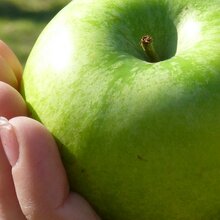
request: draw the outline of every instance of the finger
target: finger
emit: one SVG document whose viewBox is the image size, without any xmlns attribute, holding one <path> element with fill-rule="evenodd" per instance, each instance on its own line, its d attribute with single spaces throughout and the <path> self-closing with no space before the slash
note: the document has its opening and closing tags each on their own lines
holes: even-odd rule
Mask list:
<svg viewBox="0 0 220 220">
<path fill-rule="evenodd" d="M 22 66 L 17 57 L 11 49 L 1 40 L 0 41 L 0 54 L 6 61 L 11 67 L 15 74 L 18 81 L 19 83 L 21 80 L 23 70 Z"/>
<path fill-rule="evenodd" d="M 19 150 L 19 156 L 16 155 L 18 151 L 11 146 L 7 146 L 6 152 L 13 167 L 12 170 L 13 178 L 18 199 L 24 214 L 29 219 L 54 219 L 54 209 L 62 204 L 64 199 L 69 195 L 69 189 L 65 171 L 62 165 L 59 155 L 57 147 L 54 140 L 47 130 L 39 123 L 31 119 L 24 117 L 17 117 L 10 120 L 15 132 Z M 9 141 L 5 141 L 10 145 Z M 10 148 L 12 152 L 8 151 Z"/>
<path fill-rule="evenodd" d="M 21 117 L 11 119 L 10 122 L 14 128 L 18 142 L 19 152 L 19 157 L 18 161 L 12 160 L 12 169 L 13 177 L 18 198 L 23 212 L 28 218 L 39 219 L 51 218 L 52 210 L 59 205 L 68 194 L 69 192 L 66 175 L 60 159 L 56 145 L 52 137 L 46 129 L 39 123 L 31 119 L 22 117 Z M 16 158 L 16 156 L 11 156 L 11 158 Z"/>
<path fill-rule="evenodd" d="M 0 115 L 5 117 L 8 119 L 9 119 L 16 116 L 26 116 L 27 114 L 27 108 L 25 102 L 19 92 L 15 89 L 7 84 L 3 82 L 0 82 Z"/>
<path fill-rule="evenodd" d="M 2 136 L 1 130 L 2 126 L 6 126 L 6 124 L 4 124 L 4 119 L 3 121 L 1 117 L 0 120 L 0 219 L 8 220 L 15 219 L 19 220 L 23 220 L 25 219 L 18 202 L 16 195 L 12 177 L 11 172 L 11 167 L 6 157 L 5 153 L 3 149 L 3 144 L 1 140 L 1 136 Z M 11 127 L 7 128 L 5 129 L 11 129 L 9 128 Z"/>
<path fill-rule="evenodd" d="M 79 195 L 75 193 L 72 192 L 67 198 L 63 204 L 62 206 L 57 209 L 58 213 L 59 213 L 60 219 L 70 220 L 74 219 L 75 220 L 101 220 L 100 218 L 95 212 L 87 201 Z"/>
<path fill-rule="evenodd" d="M 6 138 L 5 142 L 7 143 L 5 149 L 10 162 L 13 167 L 12 170 L 13 178 L 18 199 L 24 214 L 29 219 L 52 219 L 56 220 L 60 219 L 65 220 L 71 219 L 78 220 L 95 220 L 99 219 L 86 201 L 78 195 L 73 193 L 69 194 L 69 187 L 65 171 L 61 161 L 56 143 L 48 131 L 39 123 L 31 119 L 24 117 L 18 117 L 10 120 L 10 122 L 14 128 L 16 138 L 19 150 L 14 148 Z"/>
<path fill-rule="evenodd" d="M 1 55 L 0 57 L 0 81 L 2 81 L 9 84 L 10 85 L 16 89 L 18 89 L 18 82 L 16 77 L 13 71 L 9 65 Z"/>
</svg>

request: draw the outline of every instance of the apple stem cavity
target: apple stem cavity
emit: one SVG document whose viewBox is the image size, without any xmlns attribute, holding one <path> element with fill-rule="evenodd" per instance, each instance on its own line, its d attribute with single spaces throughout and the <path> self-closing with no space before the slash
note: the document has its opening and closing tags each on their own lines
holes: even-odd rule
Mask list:
<svg viewBox="0 0 220 220">
<path fill-rule="evenodd" d="M 141 46 L 143 49 L 145 53 L 149 59 L 149 62 L 156 63 L 154 62 L 158 62 L 160 61 L 159 57 L 154 48 L 153 43 L 153 39 L 150 35 L 146 35 L 141 38 Z"/>
</svg>

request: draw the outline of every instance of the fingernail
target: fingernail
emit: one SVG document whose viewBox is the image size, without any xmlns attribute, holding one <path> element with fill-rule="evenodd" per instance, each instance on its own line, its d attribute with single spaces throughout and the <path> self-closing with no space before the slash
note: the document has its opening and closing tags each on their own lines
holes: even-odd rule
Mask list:
<svg viewBox="0 0 220 220">
<path fill-rule="evenodd" d="M 11 166 L 14 166 L 16 163 L 18 159 L 19 153 L 19 147 L 15 133 L 13 127 L 8 120 L 4 117 L 0 117 L 0 139 L 6 155 Z"/>
</svg>

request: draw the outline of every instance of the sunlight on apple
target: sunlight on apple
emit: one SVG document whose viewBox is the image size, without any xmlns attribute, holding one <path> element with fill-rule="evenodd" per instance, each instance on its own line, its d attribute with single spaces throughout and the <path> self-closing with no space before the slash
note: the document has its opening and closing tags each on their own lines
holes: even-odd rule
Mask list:
<svg viewBox="0 0 220 220">
<path fill-rule="evenodd" d="M 64 27 L 61 26 L 60 25 L 58 34 L 54 35 L 51 39 L 49 44 L 50 44 L 49 50 L 48 48 L 47 53 L 49 63 L 54 69 L 57 73 L 61 73 L 64 67 L 70 62 L 71 54 L 73 53 L 74 49 L 70 43 L 73 40 L 68 30 Z"/>
<path fill-rule="evenodd" d="M 201 24 L 196 20 L 194 16 L 188 16 L 181 22 L 178 28 L 178 42 L 177 53 L 179 53 L 188 49 L 195 45 L 196 43 L 200 41 L 201 37 Z"/>
</svg>

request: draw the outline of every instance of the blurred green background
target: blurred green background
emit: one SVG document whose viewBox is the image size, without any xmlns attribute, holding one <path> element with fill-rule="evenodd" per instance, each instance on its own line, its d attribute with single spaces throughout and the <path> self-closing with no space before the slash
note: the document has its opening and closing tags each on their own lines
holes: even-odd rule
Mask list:
<svg viewBox="0 0 220 220">
<path fill-rule="evenodd" d="M 10 46 L 14 51 L 19 58 L 24 66 L 31 49 L 37 38 L 43 29 L 52 18 L 67 4 L 72 0 L 0 0 L 0 38 Z"/>
</svg>

